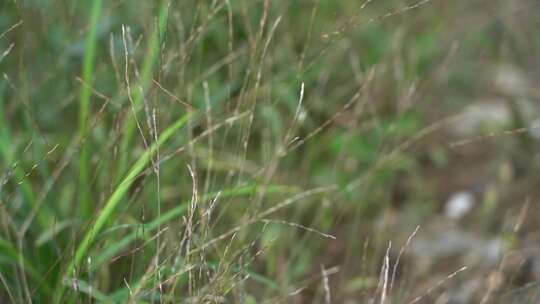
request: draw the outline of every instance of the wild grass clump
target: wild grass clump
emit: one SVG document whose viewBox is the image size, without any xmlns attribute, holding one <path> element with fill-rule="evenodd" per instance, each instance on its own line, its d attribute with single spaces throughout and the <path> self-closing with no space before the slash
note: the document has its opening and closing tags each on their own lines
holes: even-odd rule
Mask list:
<svg viewBox="0 0 540 304">
<path fill-rule="evenodd" d="M 409 248 L 426 220 L 438 218 L 437 187 L 426 175 L 447 166 L 452 147 L 437 141 L 438 132 L 455 122 L 452 103 L 437 103 L 443 99 L 459 100 L 483 84 L 462 82 L 473 68 L 460 66 L 474 59 L 478 39 L 489 30 L 469 34 L 450 26 L 457 18 L 474 17 L 475 13 L 463 14 L 467 1 L 440 2 L 358 1 L 98 1 L 79 2 L 39 1 L 7 1 L 0 3 L 0 277 L 0 303 L 187 303 L 258 302 L 338 303 L 353 299 L 384 303 L 418 303 L 438 294 L 444 285 L 466 273 L 465 264 L 438 272 L 435 284 L 410 268 Z M 402 278 L 414 278 L 427 283 L 415 285 Z M 481 54 L 497 57 L 497 50 L 488 49 Z"/>
</svg>

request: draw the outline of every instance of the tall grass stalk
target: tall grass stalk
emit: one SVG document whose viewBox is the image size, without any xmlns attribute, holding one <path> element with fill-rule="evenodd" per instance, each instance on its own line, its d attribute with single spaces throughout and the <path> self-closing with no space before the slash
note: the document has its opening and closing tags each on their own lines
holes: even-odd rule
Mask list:
<svg viewBox="0 0 540 304">
<path fill-rule="evenodd" d="M 91 180 L 90 159 L 89 154 L 91 153 L 88 142 L 88 124 L 90 108 L 91 87 L 93 82 L 94 68 L 97 38 L 97 31 L 100 14 L 101 14 L 102 0 L 95 0 L 92 4 L 90 19 L 89 31 L 86 38 L 85 51 L 82 74 L 83 84 L 80 91 L 79 128 L 79 132 L 81 140 L 79 167 L 79 202 L 80 214 L 83 220 L 87 219 L 92 215 Z"/>
</svg>

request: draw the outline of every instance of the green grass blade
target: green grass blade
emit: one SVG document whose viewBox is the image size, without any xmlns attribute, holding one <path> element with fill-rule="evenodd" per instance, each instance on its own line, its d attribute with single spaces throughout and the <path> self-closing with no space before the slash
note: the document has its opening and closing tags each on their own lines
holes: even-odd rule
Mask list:
<svg viewBox="0 0 540 304">
<path fill-rule="evenodd" d="M 106 247 L 102 253 L 95 258 L 92 265 L 94 269 L 116 256 L 130 244 L 138 238 L 142 237 L 145 238 L 150 237 L 150 233 L 157 229 L 160 226 L 172 220 L 185 212 L 189 201 L 185 201 L 180 205 L 164 213 L 158 218 L 146 224 L 141 224 L 141 228 L 144 225 L 144 230 L 146 235 L 141 235 L 140 231 L 135 231 L 130 233 L 119 241 L 116 241 L 109 246 Z M 248 185 L 246 186 L 233 188 L 224 190 L 220 192 L 211 193 L 202 196 L 200 200 L 206 200 L 215 198 L 219 194 L 221 198 L 233 197 L 252 194 L 259 190 L 259 186 L 253 185 Z M 267 194 L 278 193 L 288 193 L 296 191 L 291 187 L 275 185 L 267 187 Z"/>
<path fill-rule="evenodd" d="M 116 256 L 130 244 L 138 238 L 141 237 L 141 233 L 139 231 L 135 231 L 130 233 L 119 241 L 115 241 L 114 243 L 109 246 L 107 246 L 101 254 L 97 256 L 92 266 L 96 268 Z M 138 226 L 143 227 L 146 234 L 147 234 L 155 230 L 162 224 L 166 223 L 184 213 L 187 209 L 187 206 L 184 202 L 181 206 L 176 207 L 161 215 L 162 216 L 147 224 L 141 224 Z"/>
<path fill-rule="evenodd" d="M 69 275 L 80 265 L 98 234 L 103 228 L 107 222 L 111 219 L 113 212 L 124 197 L 133 182 L 139 174 L 143 171 L 159 148 L 162 145 L 177 131 L 186 124 L 190 116 L 189 114 L 179 119 L 165 130 L 159 137 L 157 143 L 154 143 L 137 161 L 132 167 L 127 175 L 117 187 L 100 212 L 95 222 L 85 235 L 75 252 L 75 256 L 66 269 L 63 276 Z M 63 295 L 64 288 L 62 285 L 56 295 L 57 297 L 55 303 L 59 303 Z"/>
<path fill-rule="evenodd" d="M 73 226 L 77 225 L 78 222 L 74 220 L 64 220 L 66 221 L 61 221 L 52 225 L 53 226 L 42 230 L 42 231 L 37 237 L 34 243 L 36 247 L 40 247 L 51 241 L 59 234 L 66 229 Z"/>
<path fill-rule="evenodd" d="M 81 145 L 79 165 L 79 181 L 80 201 L 79 206 L 81 215 L 83 220 L 90 218 L 92 210 L 92 205 L 90 185 L 90 179 L 91 175 L 89 154 L 88 135 L 88 125 L 91 90 L 90 88 L 93 82 L 94 65 L 97 37 L 97 31 L 98 23 L 101 11 L 102 0 L 93 0 L 90 16 L 90 27 L 86 40 L 82 76 L 83 82 L 80 93 L 79 128 L 79 133 L 81 140 Z"/>
</svg>

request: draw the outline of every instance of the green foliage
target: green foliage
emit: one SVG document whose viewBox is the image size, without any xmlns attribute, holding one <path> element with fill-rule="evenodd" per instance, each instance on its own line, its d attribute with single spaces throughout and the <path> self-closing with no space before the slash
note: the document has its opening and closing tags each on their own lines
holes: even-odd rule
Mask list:
<svg viewBox="0 0 540 304">
<path fill-rule="evenodd" d="M 380 259 L 388 232 L 378 224 L 398 208 L 396 201 L 408 206 L 405 217 L 416 223 L 439 211 L 422 169 L 443 170 L 451 163 L 447 142 L 429 142 L 431 118 L 454 111 L 456 103 L 467 102 L 485 86 L 477 71 L 485 65 L 478 57 L 499 58 L 501 42 L 506 40 L 515 57 L 525 54 L 507 27 L 497 18 L 484 27 L 453 28 L 461 13 L 459 4 L 424 1 L 406 7 L 403 1 L 222 1 L 96 1 L 2 1 L 0 10 L 0 301 L 47 303 L 105 303 L 286 302 L 302 292 L 304 302 L 323 302 L 327 286 L 321 286 L 328 268 L 342 264 L 335 300 L 345 302 L 348 297 L 365 300 L 377 293 Z M 372 234 L 381 235 L 369 246 L 365 245 Z"/>
</svg>

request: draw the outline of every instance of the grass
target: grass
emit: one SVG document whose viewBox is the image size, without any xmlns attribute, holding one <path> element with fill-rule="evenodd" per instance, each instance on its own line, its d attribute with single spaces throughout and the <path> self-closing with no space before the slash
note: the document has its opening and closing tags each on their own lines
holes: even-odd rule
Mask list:
<svg viewBox="0 0 540 304">
<path fill-rule="evenodd" d="M 80 97 L 79 128 L 82 141 L 80 149 L 80 162 L 79 166 L 80 170 L 80 186 L 81 196 L 80 207 L 81 209 L 80 216 L 86 220 L 90 218 L 92 211 L 90 176 L 89 159 L 89 145 L 86 141 L 88 130 L 89 110 L 90 106 L 91 90 L 93 83 L 93 75 L 95 56 L 97 29 L 101 11 L 102 1 L 98 0 L 93 2 L 90 14 L 90 19 L 89 30 L 85 44 L 84 60 L 83 63 L 82 79 L 85 85 L 81 86 Z"/>
<path fill-rule="evenodd" d="M 539 262 L 532 254 L 539 227 L 534 222 L 538 163 L 534 157 L 538 143 L 529 132 L 539 94 L 533 84 L 539 43 L 540 8 L 533 0 L 520 0 L 511 6 L 489 1 L 272 1 L 268 0 L 186 1 L 5 1 L 0 3 L 0 302 L 26 303 L 408 303 L 456 301 L 475 285 L 474 292 L 462 303 L 537 303 L 539 275 L 521 268 Z M 508 123 L 484 124 L 470 133 L 459 133 L 469 104 L 499 104 L 510 113 Z M 472 192 L 478 203 L 463 219 L 448 219 L 444 212 L 446 198 L 463 189 Z M 449 258 L 428 254 L 449 234 L 475 240 L 475 246 Z M 494 262 L 480 250 L 487 244 L 503 244 Z M 518 90 L 499 84 L 507 79 Z"/>
<path fill-rule="evenodd" d="M 122 150 L 128 151 L 136 131 L 136 123 L 138 112 L 141 110 L 144 97 L 144 93 L 148 88 L 151 83 L 153 68 L 157 63 L 159 52 L 161 48 L 161 44 L 164 40 L 167 22 L 168 6 L 167 1 L 161 1 L 159 8 L 159 14 L 157 22 L 149 38 L 147 53 L 144 60 L 139 82 L 135 86 L 132 93 L 129 82 L 129 77 L 126 75 L 126 82 L 130 104 L 133 114 L 133 120 L 128 120 L 125 127 L 122 144 Z M 129 158 L 129 153 L 124 155 L 119 164 L 119 172 L 123 172 L 125 169 L 127 161 Z M 128 73 L 128 63 L 126 63 L 126 74 Z M 126 50 L 126 56 L 128 56 L 127 49 Z"/>
<path fill-rule="evenodd" d="M 142 172 L 151 160 L 158 150 L 160 145 L 162 145 L 186 123 L 189 116 L 185 116 L 166 129 L 160 136 L 158 140 L 141 156 L 129 171 L 127 175 L 113 192 L 111 196 L 107 201 L 94 222 L 85 235 L 76 250 L 74 259 L 66 268 L 65 274 L 70 275 L 81 263 L 86 256 L 97 235 L 104 227 L 106 222 L 110 221 L 114 211 L 119 203 L 121 202 L 138 175 Z M 57 294 L 59 299 L 54 302 L 60 303 L 63 293 L 61 287 Z"/>
</svg>

